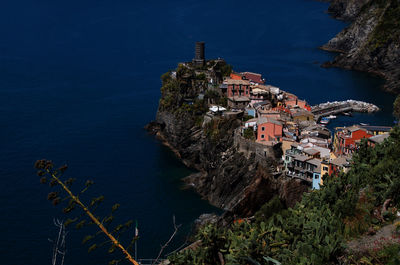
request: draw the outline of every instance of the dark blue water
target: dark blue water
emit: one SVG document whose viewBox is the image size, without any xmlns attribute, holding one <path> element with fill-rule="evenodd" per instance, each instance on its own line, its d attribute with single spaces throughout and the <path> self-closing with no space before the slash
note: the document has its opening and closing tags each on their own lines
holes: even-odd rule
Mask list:
<svg viewBox="0 0 400 265">
<path fill-rule="evenodd" d="M 0 168 L 1 184 L 0 201 L 2 208 L 0 223 L 0 263 L 5 265 L 24 264 L 50 264 L 52 245 L 47 240 L 54 237 L 56 230 L 51 224 L 54 217 L 62 218 L 61 210 L 50 205 L 46 200 L 47 188 L 40 185 L 33 168 L 34 160 L 46 157 L 60 164 L 69 163 L 68 175 L 82 180 L 93 178 L 97 182 L 91 193 L 105 195 L 108 207 L 114 202 L 122 203 L 121 220 L 138 219 L 140 228 L 139 257 L 155 256 L 161 243 L 167 240 L 172 230 L 172 214 L 184 226 L 172 248 L 182 244 L 193 220 L 201 213 L 216 211 L 192 191 L 182 189 L 181 178 L 191 173 L 168 150 L 142 129 L 145 124 L 154 118 L 159 98 L 160 75 L 175 66 L 177 62 L 189 60 L 193 57 L 194 42 L 200 40 L 206 41 L 206 56 L 210 58 L 223 57 L 239 71 L 245 70 L 263 73 L 269 82 L 308 100 L 311 104 L 349 98 L 370 101 L 381 107 L 383 111 L 374 115 L 358 115 L 350 120 L 346 118 L 335 120 L 337 124 L 357 122 L 392 124 L 391 106 L 394 97 L 380 91 L 381 80 L 359 73 L 337 69 L 323 69 L 317 64 L 332 59 L 333 55 L 316 49 L 346 25 L 332 19 L 326 14 L 327 4 L 309 0 L 266 1 L 131 1 L 49 1 L 15 0 L 0 3 Z M 80 245 L 81 238 L 91 230 L 80 232 L 71 230 L 67 238 L 68 251 L 66 264 L 107 264 L 107 254 L 100 250 L 88 255 Z"/>
</svg>

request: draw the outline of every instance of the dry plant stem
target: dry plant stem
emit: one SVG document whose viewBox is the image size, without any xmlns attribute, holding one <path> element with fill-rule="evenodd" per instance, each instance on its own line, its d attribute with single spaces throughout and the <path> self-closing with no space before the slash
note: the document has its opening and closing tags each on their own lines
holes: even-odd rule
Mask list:
<svg viewBox="0 0 400 265">
<path fill-rule="evenodd" d="M 181 225 L 179 225 L 177 226 L 175 222 L 175 216 L 173 216 L 174 233 L 173 231 L 173 233 L 167 242 L 163 245 L 162 245 L 159 253 L 156 259 L 152 264 L 153 265 L 155 265 L 158 261 L 160 259 L 161 255 L 166 247 L 167 247 L 172 240 L 175 236 L 178 231 L 178 230 Z"/>
<path fill-rule="evenodd" d="M 57 221 L 55 220 L 53 220 L 55 226 L 59 228 L 59 231 L 56 243 L 54 244 L 53 251 L 52 265 L 56 265 L 58 260 L 57 255 L 59 254 L 62 256 L 60 265 L 62 265 L 64 264 L 65 252 L 65 237 L 66 235 L 65 228 L 64 224 L 57 219 Z M 64 249 L 64 251 L 60 251 L 59 248 L 60 247 Z M 60 241 L 61 239 L 61 243 Z"/>
<path fill-rule="evenodd" d="M 54 174 L 48 169 L 47 168 L 47 172 L 51 175 L 53 179 L 57 181 L 62 187 L 70 196 L 84 211 L 89 217 L 101 230 L 106 236 L 110 238 L 111 242 L 121 250 L 129 261 L 133 264 L 136 265 L 140 265 L 133 258 L 129 253 L 119 242 L 112 234 L 108 232 L 106 228 L 103 225 L 89 210 L 79 199 L 78 197 L 74 195 L 64 183 Z"/>
</svg>

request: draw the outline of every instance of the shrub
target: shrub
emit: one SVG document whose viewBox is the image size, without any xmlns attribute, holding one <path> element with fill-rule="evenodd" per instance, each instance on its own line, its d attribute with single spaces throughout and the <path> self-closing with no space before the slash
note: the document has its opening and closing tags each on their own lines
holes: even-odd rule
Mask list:
<svg viewBox="0 0 400 265">
<path fill-rule="evenodd" d="M 252 127 L 250 127 L 245 129 L 244 129 L 243 133 L 243 137 L 250 140 L 255 140 L 255 136 L 254 131 Z"/>
</svg>

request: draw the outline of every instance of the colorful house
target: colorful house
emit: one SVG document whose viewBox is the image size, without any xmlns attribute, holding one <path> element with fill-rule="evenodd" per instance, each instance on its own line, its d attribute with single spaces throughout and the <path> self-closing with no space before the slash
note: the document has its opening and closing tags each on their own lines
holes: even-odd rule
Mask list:
<svg viewBox="0 0 400 265">
<path fill-rule="evenodd" d="M 249 81 L 245 80 L 227 79 L 224 82 L 224 83 L 227 87 L 227 96 L 228 98 L 233 97 L 239 97 L 243 96 L 248 97 L 250 96 L 250 85 Z"/>
<path fill-rule="evenodd" d="M 340 172 L 344 172 L 345 173 L 349 171 L 350 167 L 350 157 L 340 156 L 338 157 L 333 159 L 321 161 L 321 177 L 325 176 L 326 174 L 329 175 L 336 175 L 340 173 Z"/>
<path fill-rule="evenodd" d="M 301 109 L 300 109 L 295 112 L 292 111 L 292 115 L 293 121 L 297 122 L 308 121 L 313 121 L 314 119 L 314 115 L 309 111 Z"/>
<path fill-rule="evenodd" d="M 287 164 L 287 174 L 290 175 L 301 178 L 305 178 L 311 180 L 314 178 L 314 173 L 320 174 L 321 170 L 320 168 L 321 166 L 321 161 L 318 159 L 312 158 L 308 156 L 301 154 L 294 154 L 296 155 L 292 155 L 292 161 Z"/>
<path fill-rule="evenodd" d="M 364 138 L 369 138 L 374 135 L 373 134 L 364 128 L 357 126 L 353 126 L 349 127 L 342 127 L 336 128 L 336 130 L 334 138 L 334 152 L 338 155 L 344 155 L 353 153 L 357 148 L 356 142 Z"/>
<path fill-rule="evenodd" d="M 261 143 L 269 141 L 281 141 L 282 137 L 283 128 L 283 124 L 277 120 L 265 118 L 266 117 L 261 117 L 263 118 L 258 118 L 257 125 L 257 142 L 261 142 Z"/>
<path fill-rule="evenodd" d="M 330 163 L 330 161 L 328 160 L 323 160 L 321 163 L 321 177 L 325 176 L 326 175 L 331 175 L 332 173 L 332 169 Z M 322 185 L 322 182 L 321 183 Z"/>
<path fill-rule="evenodd" d="M 250 89 L 250 95 L 251 103 L 255 103 L 270 99 L 270 93 L 267 87 L 263 85 L 258 85 L 254 86 L 251 86 Z"/>
<path fill-rule="evenodd" d="M 335 174 L 335 175 L 341 172 L 347 173 L 349 171 L 350 167 L 349 157 L 341 156 L 335 159 L 331 160 L 330 165 L 331 163 L 332 169 L 332 170 L 331 174 Z"/>
<path fill-rule="evenodd" d="M 323 181 L 321 175 L 322 175 L 320 169 L 321 169 L 320 167 L 316 169 L 314 173 L 313 171 L 312 189 L 317 190 L 319 190 L 321 185 L 323 185 Z"/>
</svg>

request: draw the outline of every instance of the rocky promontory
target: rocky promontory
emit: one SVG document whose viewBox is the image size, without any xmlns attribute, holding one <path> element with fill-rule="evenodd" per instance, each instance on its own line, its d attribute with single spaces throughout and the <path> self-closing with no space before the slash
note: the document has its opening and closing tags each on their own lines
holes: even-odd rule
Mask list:
<svg viewBox="0 0 400 265">
<path fill-rule="evenodd" d="M 231 216 L 235 215 L 245 217 L 253 215 L 262 205 L 277 195 L 288 206 L 293 206 L 301 197 L 302 193 L 309 187 L 300 180 L 274 174 L 277 163 L 282 154 L 280 148 L 266 147 L 270 152 L 263 157 L 245 149 L 241 151 L 239 145 L 241 138 L 234 132 L 242 123 L 241 114 L 227 115 L 211 115 L 208 111 L 208 105 L 217 103 L 223 105 L 226 98 L 218 93 L 215 84 L 220 83 L 229 68 L 223 60 L 219 61 L 207 61 L 204 67 L 195 67 L 189 63 L 180 64 L 176 70 L 166 73 L 162 77 L 161 97 L 155 121 L 147 125 L 146 129 L 153 134 L 172 150 L 185 165 L 198 171 L 185 179 L 186 184 L 194 189 L 212 204 L 229 212 Z M 213 80 L 213 84 L 206 80 Z"/>
<path fill-rule="evenodd" d="M 324 45 L 323 44 L 322 49 L 341 53 L 331 62 L 326 63 L 322 66 L 329 67 L 337 67 L 368 72 L 379 76 L 387 80 L 384 86 L 385 90 L 396 93 L 400 93 L 400 1 L 396 0 L 332 0 L 328 11 L 336 18 L 351 21 L 350 25 Z"/>
</svg>

